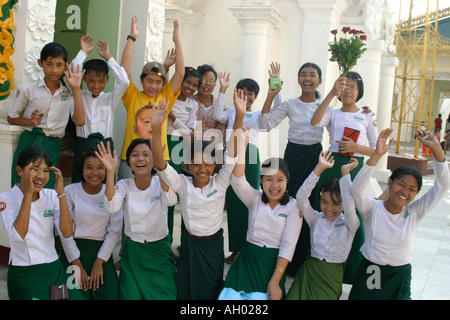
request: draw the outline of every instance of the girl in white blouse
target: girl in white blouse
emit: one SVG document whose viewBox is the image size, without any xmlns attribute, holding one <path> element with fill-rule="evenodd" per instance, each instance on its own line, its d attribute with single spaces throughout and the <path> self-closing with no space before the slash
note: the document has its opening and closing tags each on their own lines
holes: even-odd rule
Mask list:
<svg viewBox="0 0 450 320">
<path fill-rule="evenodd" d="M 72 222 L 64 191 L 63 178 L 60 170 L 52 166 L 50 159 L 46 153 L 40 148 L 26 148 L 19 155 L 16 169 L 20 179 L 20 183 L 14 186 L 11 190 L 0 195 L 0 211 L 8 236 L 11 249 L 7 279 L 8 295 L 10 300 L 51 299 L 49 286 L 67 284 L 68 276 L 59 259 L 55 246 L 54 229 L 59 230 L 61 237 L 71 237 L 73 228 Z M 49 179 L 50 170 L 56 174 L 55 190 L 44 188 Z M 70 299 L 80 299 L 78 290 L 70 290 Z"/>
<path fill-rule="evenodd" d="M 320 212 L 313 209 L 308 200 L 312 191 L 316 186 L 322 173 L 336 164 L 331 152 L 321 152 L 317 166 L 298 191 L 296 199 L 305 220 L 311 228 L 311 253 L 298 272 L 287 296 L 288 300 L 338 300 L 342 293 L 343 271 L 343 265 L 349 255 L 354 235 L 360 224 L 356 212 L 355 205 L 350 193 L 351 181 L 349 172 L 358 166 L 358 161 L 353 158 L 348 163 L 341 167 L 342 179 L 333 178 L 329 179 L 319 186 L 320 194 Z"/>
<path fill-rule="evenodd" d="M 96 155 L 97 148 L 89 148 L 81 155 L 78 175 L 83 178 L 81 182 L 69 184 L 65 189 L 68 205 L 71 212 L 74 225 L 74 233 L 72 237 L 61 239 L 64 250 L 61 256 L 61 260 L 66 267 L 70 263 L 80 268 L 80 286 L 86 299 L 95 300 L 119 300 L 119 281 L 112 259 L 112 252 L 119 241 L 122 229 L 123 215 L 122 209 L 113 215 L 105 211 L 105 187 L 104 182 L 106 175 L 106 169 Z"/>
<path fill-rule="evenodd" d="M 167 221 L 167 207 L 176 203 L 177 199 L 176 195 L 158 176 L 154 176 L 154 167 L 150 141 L 140 138 L 132 141 L 126 152 L 126 161 L 134 174 L 134 178 L 123 179 L 114 184 L 114 178 L 118 161 L 115 149 L 112 154 L 108 143 L 106 147 L 101 143 L 97 154 L 107 170 L 105 197 L 106 212 L 115 213 L 123 206 L 124 214 L 124 232 L 126 237 L 120 262 L 120 289 L 121 299 L 128 300 L 171 300 L 176 299 L 177 295 L 175 283 L 175 263 L 172 251 Z"/>
<path fill-rule="evenodd" d="M 245 178 L 245 159 L 240 158 L 234 168 L 231 183 L 234 190 L 244 204 L 249 208 L 249 220 L 246 241 L 236 260 L 231 266 L 224 284 L 224 290 L 231 289 L 248 293 L 259 292 L 266 293 L 269 300 L 281 300 L 285 294 L 285 270 L 293 256 L 302 225 L 299 210 L 295 201 L 287 192 L 287 185 L 289 177 L 289 171 L 286 161 L 280 158 L 269 158 L 262 164 L 261 173 L 261 190 L 254 189 Z M 237 154 L 245 156 L 245 147 Z"/>
<path fill-rule="evenodd" d="M 350 294 L 349 299 L 379 300 L 384 299 L 411 299 L 411 265 L 413 248 L 412 247 L 414 234 L 420 221 L 445 195 L 450 186 L 450 175 L 446 158 L 438 140 L 431 134 L 422 130 L 416 131 L 416 137 L 427 147 L 433 150 L 435 183 L 423 196 L 416 200 L 415 199 L 421 188 L 422 178 L 418 171 L 410 167 L 399 167 L 392 174 L 388 182 L 388 191 L 385 200 L 377 200 L 368 196 L 365 191 L 371 177 L 380 158 L 387 153 L 395 140 L 391 139 L 387 144 L 392 129 L 385 129 L 380 133 L 374 154 L 367 161 L 356 177 L 351 187 L 351 191 L 357 207 L 362 216 L 366 232 L 366 238 L 361 250 L 364 258 L 360 265 Z"/>
</svg>

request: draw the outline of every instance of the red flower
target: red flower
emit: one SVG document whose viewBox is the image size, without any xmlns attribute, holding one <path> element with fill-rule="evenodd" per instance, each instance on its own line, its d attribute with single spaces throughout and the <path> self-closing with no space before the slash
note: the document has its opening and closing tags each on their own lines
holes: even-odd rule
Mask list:
<svg viewBox="0 0 450 320">
<path fill-rule="evenodd" d="M 344 27 L 342 30 L 342 31 L 344 34 L 349 32 L 351 30 L 350 27 Z"/>
<path fill-rule="evenodd" d="M 362 40 L 367 40 L 367 36 L 365 35 L 361 35 L 360 38 Z"/>
<path fill-rule="evenodd" d="M 337 29 L 333 30 L 330 32 L 334 35 L 335 35 L 339 32 L 336 30 Z"/>
</svg>

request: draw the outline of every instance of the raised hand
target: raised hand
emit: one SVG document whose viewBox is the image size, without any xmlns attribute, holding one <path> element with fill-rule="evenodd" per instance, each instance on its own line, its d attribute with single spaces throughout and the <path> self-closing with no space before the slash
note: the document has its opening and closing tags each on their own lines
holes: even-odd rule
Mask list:
<svg viewBox="0 0 450 320">
<path fill-rule="evenodd" d="M 64 185 L 62 172 L 56 167 L 52 166 L 52 167 L 48 168 L 53 171 L 55 175 L 55 181 L 54 190 L 60 195 L 64 193 Z"/>
<path fill-rule="evenodd" d="M 137 38 L 139 34 L 139 27 L 137 25 L 138 20 L 136 15 L 132 15 L 132 23 L 131 27 L 130 34 L 132 37 Z"/>
<path fill-rule="evenodd" d="M 432 150 L 434 158 L 438 161 L 441 162 L 445 161 L 445 154 L 442 148 L 438 139 L 431 133 L 424 130 L 417 130 L 415 136 L 422 142 L 424 146 Z"/>
<path fill-rule="evenodd" d="M 94 45 L 93 37 L 90 36 L 90 35 L 86 35 L 82 37 L 81 36 L 80 44 L 80 48 L 87 54 L 88 54 L 93 50 L 95 43 Z"/>
<path fill-rule="evenodd" d="M 323 169 L 325 169 L 332 168 L 334 165 L 334 158 L 331 151 L 322 151 L 319 156 L 318 165 L 319 166 Z"/>
<path fill-rule="evenodd" d="M 166 71 L 169 70 L 170 67 L 176 63 L 176 52 L 174 48 L 170 49 L 172 50 L 168 50 L 166 57 L 164 61 L 163 66 L 165 67 Z"/>
<path fill-rule="evenodd" d="M 180 41 L 179 34 L 179 23 L 177 19 L 174 19 L 174 23 L 173 36 L 173 42 L 175 42 L 175 43 L 179 41 Z"/>
<path fill-rule="evenodd" d="M 106 148 L 103 143 L 102 141 L 98 146 L 98 151 L 95 152 L 98 158 L 103 164 L 104 165 L 107 172 L 115 172 L 116 169 L 118 164 L 117 153 L 115 149 L 112 153 L 111 151 L 110 144 L 108 140 Z"/>
<path fill-rule="evenodd" d="M 107 61 L 112 57 L 110 50 L 109 43 L 105 40 L 99 40 L 97 44 L 97 51 L 99 55 Z"/>
<path fill-rule="evenodd" d="M 220 92 L 224 94 L 230 85 L 230 73 L 227 74 L 226 72 L 220 72 L 219 74 Z"/>
<path fill-rule="evenodd" d="M 80 88 L 81 86 L 82 79 L 84 75 L 86 70 L 84 69 L 80 74 L 80 70 L 81 66 L 79 65 L 78 64 L 76 70 L 74 70 L 74 64 L 72 63 L 69 65 L 67 62 L 66 65 L 67 70 L 65 71 L 66 81 L 72 89 L 72 90 L 76 88 Z"/>
<path fill-rule="evenodd" d="M 152 128 L 157 128 L 161 127 L 165 120 L 167 119 L 168 115 L 168 106 L 170 102 L 170 101 L 165 102 L 165 99 L 163 99 L 158 102 L 158 105 L 153 105 L 152 117 L 151 120 Z"/>
<path fill-rule="evenodd" d="M 333 94 L 336 96 L 340 95 L 343 92 L 346 87 L 346 82 L 347 78 L 342 76 L 336 80 L 334 85 L 332 89 Z"/>
<path fill-rule="evenodd" d="M 359 162 L 357 159 L 353 158 L 351 158 L 349 162 L 341 167 L 341 171 L 342 175 L 343 176 L 350 173 L 350 172 L 358 166 Z"/>
<path fill-rule="evenodd" d="M 388 128 L 389 129 L 384 129 L 379 135 L 377 141 L 375 153 L 378 155 L 383 155 L 389 151 L 389 150 L 395 141 L 392 137 L 388 143 L 388 139 L 393 130 Z"/>
<path fill-rule="evenodd" d="M 247 97 L 245 96 L 243 91 L 239 89 L 235 89 L 234 92 L 234 97 L 233 101 L 235 106 L 236 112 L 237 113 L 242 115 L 246 113 L 246 111 Z"/>
<path fill-rule="evenodd" d="M 281 73 L 280 64 L 276 62 L 272 62 L 270 65 L 270 69 L 268 71 L 270 79 L 271 78 L 280 78 Z"/>
</svg>

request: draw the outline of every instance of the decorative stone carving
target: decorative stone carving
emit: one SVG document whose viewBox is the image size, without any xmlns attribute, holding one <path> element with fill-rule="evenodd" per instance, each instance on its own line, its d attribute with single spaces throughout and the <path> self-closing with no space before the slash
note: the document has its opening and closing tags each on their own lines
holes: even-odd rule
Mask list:
<svg viewBox="0 0 450 320">
<path fill-rule="evenodd" d="M 35 4 L 29 12 L 28 17 L 29 19 L 28 24 L 28 28 L 31 32 L 35 40 L 41 40 L 46 42 L 50 41 L 53 37 L 54 31 L 55 17 L 54 12 L 51 11 L 49 7 L 41 4 Z"/>
<path fill-rule="evenodd" d="M 162 62 L 162 49 L 161 45 L 162 35 L 164 30 L 165 20 L 164 10 L 159 7 L 154 7 L 149 10 L 147 21 L 147 25 L 149 37 L 148 36 L 149 41 L 146 46 L 146 57 L 145 55 L 146 62 L 153 61 L 157 61 Z"/>
<path fill-rule="evenodd" d="M 35 46 L 26 52 L 26 56 L 25 69 L 27 73 L 30 80 L 35 81 L 43 78 L 44 76 L 43 70 L 38 64 L 38 59 L 40 59 L 40 54 L 41 48 L 37 47 L 39 46 Z"/>
<path fill-rule="evenodd" d="M 164 13 L 161 9 L 157 8 L 153 8 L 150 12 L 148 16 L 148 27 L 152 34 L 153 35 L 158 35 L 158 36 L 162 34 L 164 30 L 164 26 L 165 22 Z"/>
</svg>

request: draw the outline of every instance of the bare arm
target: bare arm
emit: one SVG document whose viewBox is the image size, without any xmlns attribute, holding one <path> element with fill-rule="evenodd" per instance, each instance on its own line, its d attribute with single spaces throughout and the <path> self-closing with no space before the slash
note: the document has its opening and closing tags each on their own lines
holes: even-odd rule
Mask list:
<svg viewBox="0 0 450 320">
<path fill-rule="evenodd" d="M 180 39 L 179 34 L 179 25 L 178 20 L 175 19 L 174 22 L 173 41 L 175 45 L 175 50 L 176 54 L 175 61 L 175 72 L 172 78 L 172 83 L 173 93 L 175 94 L 179 89 L 183 80 L 185 71 L 184 58 Z"/>
<path fill-rule="evenodd" d="M 316 110 L 311 119 L 311 125 L 315 126 L 316 125 L 321 121 L 328 107 L 331 103 L 335 96 L 339 95 L 342 90 L 344 89 L 346 82 L 346 78 L 344 77 L 340 77 L 335 83 L 332 89 L 325 98 L 320 105 Z"/>
<path fill-rule="evenodd" d="M 130 81 L 131 83 L 132 78 L 130 68 L 134 43 L 135 41 L 132 39 L 127 39 L 127 40 L 122 56 L 121 65 L 125 70 L 127 74 Z M 138 20 L 135 14 L 132 17 L 132 23 L 131 27 L 130 36 L 134 37 L 136 39 L 138 38 L 139 32 L 139 28 L 137 25 Z"/>
</svg>

